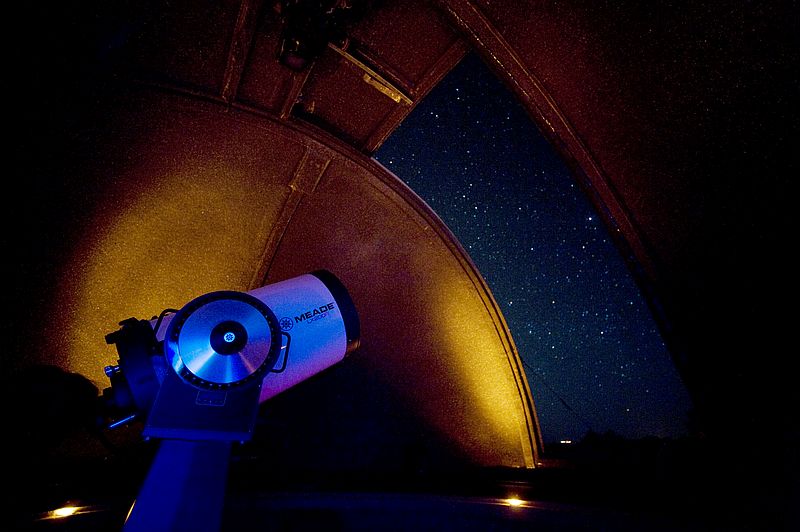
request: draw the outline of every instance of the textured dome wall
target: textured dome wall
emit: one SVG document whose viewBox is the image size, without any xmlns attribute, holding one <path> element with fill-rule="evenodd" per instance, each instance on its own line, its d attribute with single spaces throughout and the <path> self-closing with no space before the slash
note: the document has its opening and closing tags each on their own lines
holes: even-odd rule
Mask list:
<svg viewBox="0 0 800 532">
<path fill-rule="evenodd" d="M 58 365 L 92 379 L 100 389 L 109 385 L 102 368 L 116 361 L 116 351 L 103 338 L 127 317 L 148 318 L 169 307 L 178 308 L 197 295 L 220 289 L 247 290 L 324 267 L 335 273 L 349 289 L 362 319 L 362 347 L 337 367 L 306 382 L 265 405 L 259 447 L 266 453 L 281 452 L 283 469 L 390 470 L 454 467 L 461 465 L 534 467 L 538 433 L 530 392 L 510 335 L 489 291 L 461 247 L 428 207 L 380 164 L 331 138 L 251 113 L 183 94 L 145 87 L 120 89 L 95 109 L 97 118 L 80 135 L 88 148 L 61 177 L 75 187 L 68 225 L 72 231 L 62 253 L 52 257 L 50 273 L 59 282 L 39 311 L 44 323 L 55 326 L 35 333 L 27 359 Z"/>
</svg>

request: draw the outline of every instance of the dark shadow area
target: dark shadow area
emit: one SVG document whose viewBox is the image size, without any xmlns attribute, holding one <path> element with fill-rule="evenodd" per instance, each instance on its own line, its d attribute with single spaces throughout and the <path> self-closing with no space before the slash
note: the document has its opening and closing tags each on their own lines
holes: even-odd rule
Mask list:
<svg viewBox="0 0 800 532">
<path fill-rule="evenodd" d="M 141 427 L 135 424 L 113 432 L 103 430 L 99 420 L 102 416 L 99 391 L 91 381 L 82 376 L 54 366 L 27 366 L 4 375 L 2 386 L 2 402 L 4 409 L 5 454 L 8 458 L 5 476 L 7 485 L 12 488 L 6 497 L 12 512 L 12 521 L 24 529 L 32 520 L 46 512 L 84 500 L 100 506 L 91 517 L 81 516 L 78 529 L 92 519 L 107 522 L 101 514 L 125 515 L 146 471 L 155 449 L 152 444 L 136 436 Z"/>
<path fill-rule="evenodd" d="M 348 402 L 341 396 L 355 393 L 334 388 L 335 378 L 310 381 L 298 399 L 291 394 L 275 399 L 263 410 L 254 441 L 233 447 L 226 505 L 226 531 L 259 525 L 265 530 L 362 530 L 374 526 L 385 530 L 436 529 L 483 530 L 487 529 L 522 530 L 535 526 L 545 530 L 789 530 L 792 516 L 791 487 L 774 482 L 779 476 L 772 468 L 786 460 L 782 456 L 730 457 L 717 445 L 701 437 L 626 439 L 612 432 L 592 433 L 572 444 L 548 443 L 541 466 L 535 470 L 473 467 L 463 460 L 430 454 L 421 444 L 435 435 L 420 433 L 418 439 L 410 439 L 405 458 L 398 463 L 385 460 L 380 449 L 343 449 L 327 430 L 297 431 L 291 417 L 308 409 L 326 410 L 324 399 L 332 394 L 359 411 L 381 409 L 392 418 L 391 400 Z M 98 389 L 84 377 L 50 366 L 25 368 L 8 376 L 3 385 L 9 445 L 12 520 L 19 530 L 119 530 L 153 457 L 157 442 L 142 440 L 138 423 L 111 431 L 99 430 Z M 335 453 L 365 453 L 363 467 L 357 470 L 312 467 L 296 469 L 281 461 L 282 446 L 299 445 L 327 464 L 335 462 Z M 81 509 L 69 518 L 54 518 L 50 511 L 71 504 Z M 387 419 L 380 430 L 401 430 L 405 422 L 401 419 Z M 511 498 L 521 501 L 519 508 L 510 506 Z"/>
<path fill-rule="evenodd" d="M 729 445 L 699 435 L 674 439 L 662 438 L 627 439 L 610 432 L 605 434 L 589 433 L 581 441 L 571 445 L 551 445 L 548 454 L 558 467 L 541 471 L 546 476 L 551 476 L 550 487 L 562 501 L 565 497 L 582 502 L 603 504 L 616 508 L 668 517 L 703 526 L 711 530 L 792 530 L 797 523 L 796 486 L 786 481 L 792 474 L 784 469 L 786 463 L 796 463 L 796 457 L 787 456 L 779 441 L 775 446 L 764 440 L 754 444 L 753 449 L 768 450 L 767 454 L 733 454 Z"/>
<path fill-rule="evenodd" d="M 328 430 L 315 424 L 305 432 L 294 417 L 312 409 L 325 418 L 326 399 L 336 395 L 338 408 L 347 403 L 361 414 L 368 410 L 376 421 L 376 427 L 337 427 L 341 429 L 409 432 L 407 425 L 420 426 L 417 420 L 405 419 L 398 402 L 375 382 L 372 391 L 360 389 L 358 402 L 354 390 L 341 390 L 332 375 L 309 382 L 265 405 L 253 442 L 235 446 L 231 456 L 227 506 L 229 526 L 262 523 L 269 530 L 304 530 L 322 525 L 331 530 L 350 530 L 371 525 L 399 529 L 411 526 L 477 529 L 484 526 L 518 529 L 535 524 L 546 529 L 572 528 L 585 531 L 599 525 L 612 530 L 633 530 L 644 523 L 665 530 L 704 529 L 727 530 L 780 529 L 780 513 L 770 516 L 753 512 L 760 501 L 743 501 L 736 494 L 743 479 L 730 479 L 705 441 L 694 439 L 625 439 L 612 433 L 591 433 L 573 445 L 550 444 L 542 467 L 535 470 L 475 467 L 465 460 L 432 452 L 450 446 L 435 443 L 436 435 L 422 432 L 408 438 L 405 455 L 388 460 L 383 449 L 342 448 L 332 427 L 348 422 L 346 417 L 331 415 Z M 157 448 L 157 441 L 143 441 L 137 422 L 111 431 L 101 429 L 100 391 L 85 377 L 50 366 L 29 367 L 9 375 L 3 385 L 11 459 L 9 483 L 14 486 L 10 500 L 19 529 L 52 530 L 118 530 L 137 493 Z M 311 456 L 307 468 L 295 468 L 280 459 L 286 446 L 300 446 Z M 342 453 L 362 454 L 362 468 L 315 467 L 315 463 L 331 464 Z M 53 518 L 48 512 L 72 504 L 82 509 L 70 518 Z M 532 506 L 510 512 L 505 500 L 513 496 Z M 359 460 L 343 455 L 342 460 L 351 465 Z"/>
</svg>

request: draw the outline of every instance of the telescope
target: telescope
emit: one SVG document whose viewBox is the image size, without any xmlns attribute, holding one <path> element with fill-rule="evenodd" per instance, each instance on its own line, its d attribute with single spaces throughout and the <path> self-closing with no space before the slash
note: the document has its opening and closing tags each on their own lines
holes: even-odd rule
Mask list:
<svg viewBox="0 0 800 532">
<path fill-rule="evenodd" d="M 343 360 L 361 343 L 358 313 L 344 284 L 328 270 L 318 270 L 246 292 L 223 290 L 201 294 L 177 309 L 167 308 L 149 320 L 132 318 L 120 322 L 120 328 L 106 336 L 106 342 L 117 347 L 118 363 L 104 368 L 111 385 L 103 391 L 102 400 L 109 418 L 108 428 L 114 428 L 138 419 L 143 422 L 142 436 L 159 440 L 158 452 L 125 523 L 125 532 L 144 530 L 219 530 L 231 444 L 250 441 L 261 404 Z"/>
</svg>

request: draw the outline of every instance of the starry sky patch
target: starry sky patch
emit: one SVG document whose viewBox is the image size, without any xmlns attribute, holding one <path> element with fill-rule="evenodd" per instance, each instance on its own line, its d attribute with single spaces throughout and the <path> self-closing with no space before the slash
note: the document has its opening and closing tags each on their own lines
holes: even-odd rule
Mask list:
<svg viewBox="0 0 800 532">
<path fill-rule="evenodd" d="M 588 431 L 613 432 L 629 438 L 685 436 L 690 400 L 642 296 L 605 227 L 564 162 L 509 91 L 474 54 L 468 55 L 414 110 L 380 148 L 374 157 L 413 189 L 441 217 L 473 259 L 501 307 L 525 367 L 545 442 L 580 438 Z"/>
</svg>

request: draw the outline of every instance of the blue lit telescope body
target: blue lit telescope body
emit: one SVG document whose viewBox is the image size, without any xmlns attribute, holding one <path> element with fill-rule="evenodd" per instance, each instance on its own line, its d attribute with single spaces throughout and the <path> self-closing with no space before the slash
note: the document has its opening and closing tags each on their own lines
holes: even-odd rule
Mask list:
<svg viewBox="0 0 800 532">
<path fill-rule="evenodd" d="M 328 271 L 320 270 L 246 292 L 218 291 L 200 295 L 177 310 L 168 309 L 152 321 L 131 319 L 120 322 L 121 329 L 106 336 L 107 342 L 118 345 L 119 365 L 105 368 L 113 386 L 104 392 L 110 403 L 124 414 L 131 411 L 144 420 L 143 436 L 162 440 L 156 458 L 124 525 L 126 532 L 147 532 L 158 529 L 217 530 L 220 522 L 230 445 L 251 439 L 259 404 L 341 361 L 350 352 L 358 347 L 361 332 L 355 306 L 340 280 Z"/>
<path fill-rule="evenodd" d="M 360 327 L 357 313 L 349 294 L 339 280 L 327 271 L 319 271 L 262 287 L 248 292 L 271 307 L 276 315 L 282 332 L 291 335 L 291 345 L 288 362 L 284 372 L 271 374 L 263 381 L 260 398 L 262 402 L 339 362 L 348 354 L 357 348 L 360 342 Z"/>
<path fill-rule="evenodd" d="M 107 343 L 116 344 L 119 355 L 118 365 L 105 368 L 113 386 L 104 391 L 104 400 L 115 414 L 108 426 L 118 426 L 120 418 L 145 420 L 144 433 L 146 437 L 245 440 L 249 438 L 254 420 L 254 407 L 341 361 L 360 344 L 359 318 L 350 295 L 338 278 L 327 270 L 318 270 L 249 291 L 214 291 L 199 296 L 177 309 L 165 309 L 159 318 L 147 321 L 131 318 L 120 323 L 121 329 L 106 336 Z"/>
<path fill-rule="evenodd" d="M 358 317 L 349 293 L 338 279 L 328 271 L 321 270 L 258 288 L 245 293 L 224 291 L 205 294 L 188 303 L 178 313 L 165 316 L 157 332 L 159 340 L 164 340 L 165 361 L 186 381 L 201 388 L 218 389 L 231 388 L 253 378 L 262 378 L 260 397 L 261 403 L 340 361 L 358 346 L 360 333 Z"/>
</svg>

